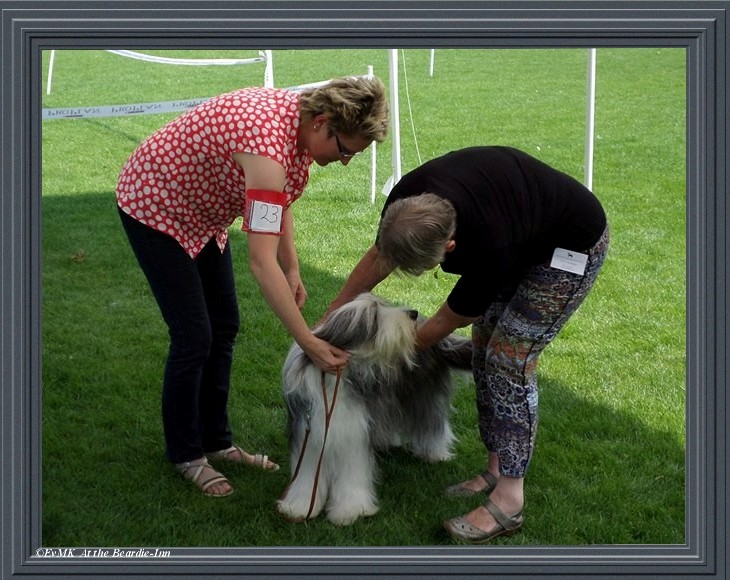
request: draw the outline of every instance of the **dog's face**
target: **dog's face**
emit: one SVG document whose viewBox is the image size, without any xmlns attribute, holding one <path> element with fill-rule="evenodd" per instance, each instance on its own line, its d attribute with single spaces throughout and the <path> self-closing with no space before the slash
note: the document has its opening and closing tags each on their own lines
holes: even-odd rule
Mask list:
<svg viewBox="0 0 730 580">
<path fill-rule="evenodd" d="M 315 330 L 316 335 L 338 347 L 351 352 L 354 356 L 358 355 L 368 358 L 375 358 L 381 362 L 390 361 L 401 361 L 411 364 L 413 359 L 418 311 L 390 305 L 370 293 L 364 293 L 331 313 L 322 326 Z"/>
</svg>

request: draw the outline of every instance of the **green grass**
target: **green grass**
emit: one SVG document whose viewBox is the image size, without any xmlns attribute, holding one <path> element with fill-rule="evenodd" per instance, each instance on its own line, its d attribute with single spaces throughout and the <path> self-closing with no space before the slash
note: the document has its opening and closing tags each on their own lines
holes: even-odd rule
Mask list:
<svg viewBox="0 0 730 580">
<path fill-rule="evenodd" d="M 236 226 L 231 232 L 243 327 L 236 347 L 230 410 L 237 442 L 250 450 L 267 452 L 285 467 L 273 474 L 238 467 L 226 471 L 238 493 L 221 501 L 201 497 L 163 458 L 159 386 L 166 352 L 166 330 L 117 219 L 113 192 L 118 171 L 137 143 L 174 115 L 152 115 L 132 118 L 54 120 L 43 123 L 42 271 L 43 393 L 42 539 L 45 546 L 412 546 L 449 544 L 439 522 L 472 509 L 473 500 L 442 500 L 442 487 L 481 471 L 485 455 L 477 433 L 473 383 L 463 380 L 455 401 L 456 461 L 429 466 L 401 453 L 381 457 L 380 514 L 347 528 L 336 528 L 321 518 L 306 524 L 286 524 L 272 507 L 288 482 L 288 454 L 279 373 L 290 338 L 266 306 L 246 266 L 246 241 Z M 608 260 L 592 294 L 543 356 L 539 368 L 541 421 L 536 452 L 526 483 L 526 522 L 523 532 L 497 545 L 668 544 L 684 543 L 685 361 L 685 55 L 682 49 L 602 49 L 598 51 L 596 142 L 594 188 L 609 214 L 613 238 Z M 428 76 L 429 50 L 406 50 L 405 63 L 418 149 L 411 133 L 403 72 L 401 67 L 401 116 L 404 171 L 447 151 L 474 144 L 510 144 L 582 179 L 586 54 L 585 50 L 552 50 L 437 50 L 435 76 Z M 303 313 L 315 323 L 374 236 L 383 197 L 369 204 L 369 154 L 347 166 L 313 167 L 306 195 L 294 206 L 302 272 L 310 297 Z M 98 51 L 57 52 L 52 95 L 43 97 L 43 107 L 107 105 L 203 97 L 262 82 L 264 66 L 187 68 L 141 63 Z M 387 79 L 386 50 L 275 51 L 275 82 L 280 87 L 366 71 L 368 64 Z M 385 297 L 433 314 L 455 279 L 442 273 L 414 279 L 391 277 L 376 290 Z M 379 188 L 390 174 L 390 144 L 377 147 Z"/>
</svg>

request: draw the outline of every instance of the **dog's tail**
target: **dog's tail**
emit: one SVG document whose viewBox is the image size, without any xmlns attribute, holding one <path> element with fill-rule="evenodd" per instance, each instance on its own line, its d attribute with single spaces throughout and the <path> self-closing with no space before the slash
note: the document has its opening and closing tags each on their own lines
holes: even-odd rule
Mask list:
<svg viewBox="0 0 730 580">
<path fill-rule="evenodd" d="M 444 359 L 448 361 L 449 365 L 455 370 L 472 371 L 472 358 L 473 350 L 472 341 L 466 338 L 456 334 L 451 334 L 438 342 L 434 347 Z"/>
</svg>

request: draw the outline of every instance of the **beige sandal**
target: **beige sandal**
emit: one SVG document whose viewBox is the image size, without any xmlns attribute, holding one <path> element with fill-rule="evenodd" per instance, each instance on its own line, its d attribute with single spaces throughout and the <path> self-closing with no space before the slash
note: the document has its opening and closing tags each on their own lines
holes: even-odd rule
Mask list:
<svg viewBox="0 0 730 580">
<path fill-rule="evenodd" d="M 464 497 L 482 494 L 489 496 L 496 486 L 498 479 L 491 473 L 487 470 L 486 470 L 480 474 L 487 484 L 485 488 L 476 491 L 464 486 L 464 482 L 449 486 L 444 491 L 444 495 L 448 497 Z"/>
<path fill-rule="evenodd" d="M 487 543 L 499 536 L 510 536 L 518 532 L 522 527 L 524 519 L 522 511 L 510 517 L 506 515 L 491 500 L 486 499 L 483 505 L 492 515 L 497 523 L 490 531 L 483 530 L 472 525 L 465 516 L 453 518 L 444 522 L 443 526 L 452 538 L 474 544 L 482 544 Z"/>
<path fill-rule="evenodd" d="M 273 472 L 279 470 L 279 465 L 268 459 L 268 455 L 260 454 L 251 455 L 238 446 L 234 445 L 230 448 L 206 454 L 208 458 L 214 461 L 227 461 L 233 463 L 241 463 L 258 467 L 265 470 Z M 228 458 L 234 452 L 238 452 L 242 458 L 242 461 Z"/>
<path fill-rule="evenodd" d="M 176 464 L 176 468 L 182 475 L 184 479 L 191 481 L 195 484 L 202 490 L 204 495 L 210 497 L 226 497 L 231 495 L 234 491 L 232 488 L 226 492 L 222 493 L 212 493 L 208 492 L 209 488 L 217 483 L 230 483 L 225 477 L 214 469 L 208 462 L 206 457 L 197 460 Z M 203 474 L 207 469 L 207 479 L 201 480 Z"/>
</svg>

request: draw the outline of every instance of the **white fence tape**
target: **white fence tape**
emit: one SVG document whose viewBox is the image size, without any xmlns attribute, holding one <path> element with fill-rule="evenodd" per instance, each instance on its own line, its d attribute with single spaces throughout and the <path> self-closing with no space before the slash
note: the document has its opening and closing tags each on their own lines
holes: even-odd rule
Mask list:
<svg viewBox="0 0 730 580">
<path fill-rule="evenodd" d="M 101 106 L 42 109 L 42 120 L 66 118 L 86 118 L 131 116 L 147 114 L 155 114 L 184 111 L 189 109 L 210 99 L 210 97 L 204 98 L 148 103 Z"/>
<path fill-rule="evenodd" d="M 158 102 L 101 106 L 79 107 L 47 109 L 42 109 L 42 120 L 69 118 L 114 117 L 175 112 L 187 110 L 208 100 L 213 97 L 205 97 L 205 98 Z M 298 91 L 323 86 L 331 81 L 327 80 L 287 88 L 287 90 Z"/>
<path fill-rule="evenodd" d="M 258 51 L 258 57 L 242 59 L 182 58 L 176 58 L 160 56 L 126 50 L 106 50 L 105 52 L 137 60 L 159 64 L 193 66 L 223 66 L 255 64 L 265 62 L 264 87 L 274 87 L 273 73 L 272 50 L 266 50 Z M 46 87 L 46 94 L 50 95 L 51 91 L 56 51 L 51 49 Z"/>
<path fill-rule="evenodd" d="M 174 58 L 152 55 L 126 50 L 107 50 L 106 52 L 142 61 L 162 64 L 195 66 L 222 66 L 252 64 L 262 62 L 267 62 L 267 56 L 263 51 L 259 51 L 259 57 L 243 59 L 208 59 L 202 58 L 196 59 L 178 58 Z"/>
</svg>

